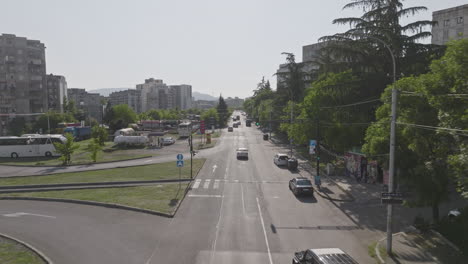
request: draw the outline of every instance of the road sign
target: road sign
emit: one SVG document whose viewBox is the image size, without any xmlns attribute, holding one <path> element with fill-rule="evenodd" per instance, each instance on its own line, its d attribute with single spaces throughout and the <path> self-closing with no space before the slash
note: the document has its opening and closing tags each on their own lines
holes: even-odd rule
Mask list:
<svg viewBox="0 0 468 264">
<path fill-rule="evenodd" d="M 183 167 L 184 165 L 184 161 L 182 160 L 178 160 L 176 165 L 178 166 L 176 167 Z"/>
<path fill-rule="evenodd" d="M 177 160 L 183 160 L 183 155 L 181 154 L 177 154 Z"/>
<path fill-rule="evenodd" d="M 310 140 L 309 147 L 309 154 L 315 154 L 315 150 L 317 143 L 317 141 L 315 140 Z"/>
<path fill-rule="evenodd" d="M 396 193 L 382 192 L 381 194 L 381 198 L 401 198 L 404 196 L 400 193 Z"/>
<path fill-rule="evenodd" d="M 387 197 L 385 198 L 381 198 L 381 203 L 384 204 L 401 204 L 403 203 L 403 199 L 401 198 L 397 198 Z"/>
</svg>

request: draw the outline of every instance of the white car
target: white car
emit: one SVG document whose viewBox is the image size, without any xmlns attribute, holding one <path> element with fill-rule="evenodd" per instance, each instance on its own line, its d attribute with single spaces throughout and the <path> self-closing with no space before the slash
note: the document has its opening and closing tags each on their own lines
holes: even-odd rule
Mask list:
<svg viewBox="0 0 468 264">
<path fill-rule="evenodd" d="M 289 157 L 288 156 L 287 154 L 277 153 L 274 157 L 273 162 L 278 166 L 287 166 Z"/>
<path fill-rule="evenodd" d="M 172 137 L 168 137 L 163 139 L 163 144 L 166 145 L 170 145 L 175 143 L 175 141 Z"/>
<path fill-rule="evenodd" d="M 236 150 L 237 154 L 237 159 L 243 158 L 248 159 L 248 149 L 246 148 L 239 148 Z"/>
</svg>

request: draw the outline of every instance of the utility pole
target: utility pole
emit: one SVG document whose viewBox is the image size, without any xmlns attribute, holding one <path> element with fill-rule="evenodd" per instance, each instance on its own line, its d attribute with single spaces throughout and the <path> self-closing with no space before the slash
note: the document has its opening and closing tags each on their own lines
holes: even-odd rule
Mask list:
<svg viewBox="0 0 468 264">
<path fill-rule="evenodd" d="M 291 102 L 291 106 L 290 121 L 291 129 L 293 125 L 293 109 L 294 103 L 292 99 Z M 290 141 L 290 155 L 292 158 L 293 154 L 292 143 L 293 143 L 293 139 L 291 136 Z"/>
<path fill-rule="evenodd" d="M 271 124 L 272 120 L 272 112 L 270 109 L 270 114 L 269 118 L 270 116 L 269 127 L 269 137 L 271 141 L 271 134 L 272 128 Z"/>
<path fill-rule="evenodd" d="M 189 139 L 190 155 L 190 176 L 192 180 L 193 178 L 193 174 L 192 176 L 193 171 L 192 167 L 193 155 L 193 149 L 192 134 L 190 134 Z"/>
<path fill-rule="evenodd" d="M 317 115 L 316 124 L 316 132 L 317 136 L 316 143 L 316 151 L 317 155 L 316 160 L 316 185 L 320 186 L 321 185 L 320 172 L 319 165 L 320 167 L 320 132 L 319 123 L 320 125 L 319 118 L 319 114 Z"/>
</svg>

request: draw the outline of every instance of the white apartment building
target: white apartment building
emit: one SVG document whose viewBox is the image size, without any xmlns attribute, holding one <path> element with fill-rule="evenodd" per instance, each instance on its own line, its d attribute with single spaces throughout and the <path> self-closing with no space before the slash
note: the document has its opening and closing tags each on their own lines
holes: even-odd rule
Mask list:
<svg viewBox="0 0 468 264">
<path fill-rule="evenodd" d="M 192 108 L 192 86 L 190 85 L 183 84 L 181 85 L 172 85 L 169 87 L 171 91 L 170 92 L 172 95 L 172 108 L 175 108 L 180 110 L 184 110 Z"/>
<path fill-rule="evenodd" d="M 169 92 L 168 86 L 161 80 L 159 79 L 150 78 L 145 80 L 145 83 L 136 85 L 136 89 L 140 94 L 140 98 L 141 112 L 145 112 L 151 109 L 167 109 L 173 105 L 168 102 L 173 100 L 169 100 L 172 95 Z"/>
<path fill-rule="evenodd" d="M 451 40 L 455 40 L 464 38 L 468 38 L 468 4 L 463 5 L 451 8 L 441 10 L 433 12 L 433 21 L 437 21 L 436 25 L 432 27 L 432 44 L 443 45 Z"/>
</svg>

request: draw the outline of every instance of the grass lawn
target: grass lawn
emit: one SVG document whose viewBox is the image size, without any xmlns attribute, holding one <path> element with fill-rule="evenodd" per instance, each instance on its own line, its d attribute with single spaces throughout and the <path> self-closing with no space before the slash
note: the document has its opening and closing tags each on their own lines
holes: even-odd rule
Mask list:
<svg viewBox="0 0 468 264">
<path fill-rule="evenodd" d="M 41 264 L 46 263 L 42 259 L 33 252 L 24 246 L 4 237 L 0 237 L 0 263 L 17 264 Z"/>
<path fill-rule="evenodd" d="M 41 176 L 16 177 L 6 178 L 0 178 L 0 186 L 24 185 L 35 184 L 47 184 L 70 183 L 110 182 L 146 180 L 171 179 L 179 179 L 179 171 L 174 160 L 174 162 L 161 163 L 141 166 L 137 166 L 125 168 L 121 168 L 102 170 L 76 172 L 72 173 L 64 173 Z M 193 159 L 193 175 L 195 176 L 204 164 L 205 159 Z M 181 170 L 181 178 L 190 178 L 190 164 L 186 162 L 184 167 Z"/>
<path fill-rule="evenodd" d="M 147 154 L 141 154 L 141 149 L 134 149 L 130 148 L 128 149 L 116 147 L 113 142 L 106 142 L 105 145 L 98 155 L 97 163 L 103 162 L 118 161 L 131 159 L 138 158 L 150 157 L 155 155 Z M 26 165 L 30 166 L 39 165 L 46 165 L 55 166 L 63 164 L 58 157 L 51 158 L 41 157 L 36 157 L 32 158 L 21 158 L 17 159 L 5 158 L 0 158 L 0 164 L 9 165 Z M 91 139 L 81 141 L 75 143 L 79 145 L 79 147 L 72 156 L 72 165 L 76 165 L 93 163 L 90 157 L 90 153 L 86 151 L 86 147 L 91 140 Z"/>
<path fill-rule="evenodd" d="M 56 198 L 81 200 L 90 201 L 95 201 L 105 203 L 110 203 L 134 207 L 156 211 L 169 214 L 173 213 L 178 202 L 183 196 L 188 183 L 176 184 L 170 183 L 172 184 L 164 184 L 147 186 L 116 188 L 91 189 L 81 190 L 54 191 L 42 192 L 20 193 L 11 193 L 6 196 L 25 197 Z"/>
</svg>

